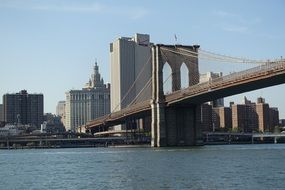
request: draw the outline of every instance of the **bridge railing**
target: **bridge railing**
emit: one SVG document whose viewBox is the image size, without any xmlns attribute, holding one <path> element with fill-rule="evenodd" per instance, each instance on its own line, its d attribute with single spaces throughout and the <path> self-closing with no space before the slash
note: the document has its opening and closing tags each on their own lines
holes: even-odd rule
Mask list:
<svg viewBox="0 0 285 190">
<path fill-rule="evenodd" d="M 114 119 L 118 119 L 126 116 L 127 115 L 132 114 L 146 110 L 149 108 L 150 108 L 150 100 L 145 100 L 147 101 L 140 102 L 132 105 L 128 107 L 124 108 L 119 111 L 113 112 L 108 115 L 103 116 L 95 119 L 95 120 L 88 122 L 87 126 L 96 125 L 102 123 L 108 122 L 113 120 Z"/>
<path fill-rule="evenodd" d="M 250 78 L 261 74 L 262 73 L 267 73 L 273 71 L 284 70 L 285 68 L 285 60 L 279 60 L 281 61 L 269 62 L 268 63 L 243 71 L 234 73 L 216 78 L 206 82 L 200 83 L 197 84 L 174 92 L 168 95 L 169 99 L 173 99 L 169 97 L 174 97 L 178 94 L 191 94 L 189 95 L 193 94 L 194 95 L 200 92 L 205 92 L 210 91 L 214 88 L 221 85 L 222 84 L 229 83 L 233 83 L 241 80 Z"/>
</svg>

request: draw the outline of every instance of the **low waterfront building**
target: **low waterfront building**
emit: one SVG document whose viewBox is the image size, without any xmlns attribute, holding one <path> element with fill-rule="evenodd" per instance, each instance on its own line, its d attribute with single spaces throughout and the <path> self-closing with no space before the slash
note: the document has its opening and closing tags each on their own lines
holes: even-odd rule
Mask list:
<svg viewBox="0 0 285 190">
<path fill-rule="evenodd" d="M 44 132 L 42 131 L 49 133 L 61 133 L 66 131 L 64 126 L 61 120 L 61 118 L 60 116 L 49 113 L 46 113 L 44 116 L 44 122 L 41 126 L 41 131 Z"/>
<path fill-rule="evenodd" d="M 101 116 L 106 115 L 110 113 L 110 84 L 104 84 L 104 80 L 100 77 L 99 68 L 96 61 L 93 72 L 89 81 L 82 90 L 71 90 L 66 93 L 66 109 L 65 107 L 66 119 L 65 126 L 67 131 L 71 131 L 75 132 L 77 127 L 84 125 L 89 121 L 93 120 Z"/>
<path fill-rule="evenodd" d="M 0 128 L 0 136 L 3 137 L 14 136 L 19 135 L 23 133 L 27 127 L 25 125 L 21 125 L 17 124 L 17 125 L 10 124 L 6 124 L 4 127 Z"/>
</svg>

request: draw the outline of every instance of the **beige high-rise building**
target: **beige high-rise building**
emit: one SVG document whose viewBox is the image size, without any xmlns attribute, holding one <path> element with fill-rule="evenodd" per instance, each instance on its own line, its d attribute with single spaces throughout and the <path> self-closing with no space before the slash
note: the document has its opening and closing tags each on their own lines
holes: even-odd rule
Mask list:
<svg viewBox="0 0 285 190">
<path fill-rule="evenodd" d="M 103 80 L 100 75 L 98 66 L 96 61 L 93 73 L 89 81 L 82 90 L 71 90 L 66 93 L 66 120 L 65 124 L 66 130 L 76 131 L 76 128 L 86 124 L 87 122 L 110 113 L 110 84 L 105 85 Z"/>
<path fill-rule="evenodd" d="M 124 37 L 120 37 L 110 44 L 111 70 L 111 111 L 118 111 L 132 103 L 143 101 L 151 98 L 151 85 L 145 86 L 147 84 L 151 77 L 152 60 L 151 59 L 151 49 L 150 36 L 146 34 L 135 34 L 134 38 Z"/>
<path fill-rule="evenodd" d="M 228 129 L 232 128 L 232 113 L 230 108 L 228 107 L 214 107 L 213 110 L 212 121 L 213 119 L 213 128 L 221 128 L 225 131 L 230 130 Z"/>
<path fill-rule="evenodd" d="M 270 124 L 269 117 L 270 119 L 269 110 L 269 106 L 265 101 L 264 99 L 260 97 L 260 98 L 257 99 L 256 107 L 256 111 L 258 118 L 258 123 L 259 131 L 263 131 L 261 132 L 268 131 L 266 132 L 270 131 Z"/>
<path fill-rule="evenodd" d="M 232 128 L 241 130 L 243 132 L 249 132 L 258 131 L 258 116 L 256 112 L 256 104 L 246 99 L 246 97 L 244 97 L 243 104 L 235 104 L 231 105 L 232 111 Z"/>
</svg>

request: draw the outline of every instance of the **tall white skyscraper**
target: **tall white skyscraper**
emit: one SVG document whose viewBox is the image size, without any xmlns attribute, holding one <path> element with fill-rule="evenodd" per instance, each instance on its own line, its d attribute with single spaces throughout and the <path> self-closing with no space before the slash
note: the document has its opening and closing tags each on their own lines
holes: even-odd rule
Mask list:
<svg viewBox="0 0 285 190">
<path fill-rule="evenodd" d="M 120 37 L 110 44 L 111 70 L 111 111 L 116 111 L 120 110 L 128 105 L 133 102 L 138 102 L 152 98 L 151 97 L 151 85 L 145 87 L 151 77 L 152 60 L 151 59 L 151 49 L 150 36 L 147 34 L 135 34 L 134 38 L 124 37 Z"/>
<path fill-rule="evenodd" d="M 66 93 L 66 119 L 65 126 L 67 130 L 75 131 L 77 127 L 84 125 L 89 121 L 93 120 L 101 116 L 106 115 L 110 113 L 110 85 L 108 84 L 106 85 L 101 77 L 99 72 L 99 68 L 96 61 L 93 72 L 89 81 L 82 90 L 71 90 Z"/>
<path fill-rule="evenodd" d="M 61 116 L 65 114 L 65 108 L 66 102 L 64 101 L 59 101 L 56 108 L 56 114 L 57 116 Z"/>
</svg>

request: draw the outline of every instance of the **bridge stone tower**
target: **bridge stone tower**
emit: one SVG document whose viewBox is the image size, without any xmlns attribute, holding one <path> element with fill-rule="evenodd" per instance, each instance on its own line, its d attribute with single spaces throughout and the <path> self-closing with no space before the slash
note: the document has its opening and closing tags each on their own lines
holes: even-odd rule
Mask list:
<svg viewBox="0 0 285 190">
<path fill-rule="evenodd" d="M 152 133 L 151 146 L 154 147 L 188 145 L 196 145 L 201 137 L 201 131 L 199 128 L 200 106 L 191 104 L 175 104 L 175 106 L 170 105 L 166 105 L 163 87 L 163 66 L 167 63 L 171 67 L 172 83 L 172 92 L 180 90 L 181 84 L 181 74 L 180 70 L 182 64 L 185 64 L 188 69 L 188 79 L 189 86 L 199 83 L 199 74 L 197 53 L 199 46 L 184 46 L 178 45 L 174 46 L 157 44 L 152 47 L 152 89 L 151 112 L 152 119 L 151 126 L 151 135 Z M 193 57 L 186 56 L 176 53 L 182 48 L 188 52 L 193 52 Z"/>
</svg>

